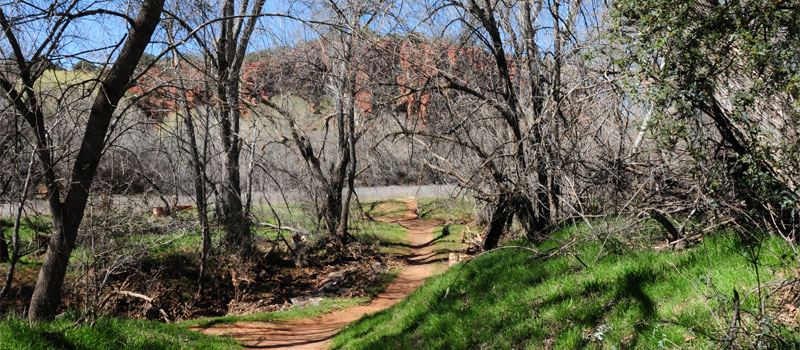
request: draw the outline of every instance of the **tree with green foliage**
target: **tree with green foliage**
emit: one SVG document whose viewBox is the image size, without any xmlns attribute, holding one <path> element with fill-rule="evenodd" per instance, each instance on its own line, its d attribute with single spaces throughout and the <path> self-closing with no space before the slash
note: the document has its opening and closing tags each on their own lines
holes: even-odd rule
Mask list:
<svg viewBox="0 0 800 350">
<path fill-rule="evenodd" d="M 648 106 L 653 112 L 652 119 L 645 121 L 666 150 L 679 144 L 684 145 L 701 173 L 708 177 L 708 187 L 714 204 L 736 206 L 739 216 L 796 240 L 800 221 L 800 194 L 798 190 L 800 171 L 800 60 L 800 1 L 736 1 L 623 0 L 615 2 L 612 13 L 616 29 L 611 34 L 623 48 L 618 62 L 626 75 L 635 102 Z"/>
</svg>

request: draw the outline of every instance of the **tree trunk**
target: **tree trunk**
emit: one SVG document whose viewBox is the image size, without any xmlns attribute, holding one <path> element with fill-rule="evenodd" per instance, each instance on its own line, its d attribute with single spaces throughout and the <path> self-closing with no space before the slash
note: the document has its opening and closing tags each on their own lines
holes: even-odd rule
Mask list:
<svg viewBox="0 0 800 350">
<path fill-rule="evenodd" d="M 208 209 L 206 191 L 206 177 L 204 156 L 202 157 L 198 146 L 195 126 L 188 105 L 184 105 L 184 121 L 186 125 L 189 147 L 191 154 L 191 165 L 194 178 L 195 201 L 197 206 L 198 214 L 198 220 L 200 224 L 202 241 L 201 246 L 201 257 L 200 268 L 198 278 L 198 294 L 202 292 L 202 282 L 210 250 L 211 244 L 210 229 L 208 217 Z M 186 100 L 184 95 L 184 102 Z"/>
<path fill-rule="evenodd" d="M 330 186 L 325 189 L 325 199 L 322 210 L 325 223 L 328 233 L 335 237 L 340 224 L 340 217 L 342 206 L 342 187 L 341 182 L 337 183 L 334 178 Z"/>
<path fill-rule="evenodd" d="M 37 280 L 32 297 L 28 317 L 31 322 L 50 319 L 56 314 L 60 303 L 61 289 L 65 277 L 69 259 L 78 231 L 78 225 L 70 223 L 66 225 L 55 225 Z M 64 216 L 53 213 L 53 222 L 60 222 L 68 221 Z"/>
<path fill-rule="evenodd" d="M 483 250 L 488 250 L 496 248 L 500 239 L 513 219 L 513 212 L 510 199 L 507 195 L 501 195 L 493 209 L 489 223 L 487 226 L 482 244 Z"/>
<path fill-rule="evenodd" d="M 8 249 L 9 249 L 5 233 L 5 224 L 4 226 L 5 221 L 0 221 L 0 263 L 4 263 L 9 261 L 9 253 Z"/>
<path fill-rule="evenodd" d="M 519 223 L 526 235 L 529 242 L 534 243 L 539 242 L 542 236 L 542 232 L 547 224 L 546 219 L 540 215 L 538 215 L 533 203 L 528 196 L 520 195 L 514 202 L 513 206 L 515 214 Z"/>
<path fill-rule="evenodd" d="M 48 198 L 54 229 L 37 280 L 31 300 L 28 317 L 31 322 L 50 319 L 56 314 L 60 299 L 62 287 L 71 252 L 74 246 L 87 202 L 90 189 L 105 145 L 107 132 L 115 109 L 119 101 L 129 86 L 131 77 L 160 19 L 160 15 L 164 4 L 164 0 L 145 0 L 142 4 L 140 12 L 116 61 L 101 84 L 90 111 L 84 135 L 72 172 L 72 179 L 64 203 L 61 203 L 53 166 L 47 149 L 39 149 L 39 157 L 43 167 L 48 188 Z M 41 114 L 29 124 L 35 129 L 43 128 L 44 120 Z M 37 133 L 37 142 L 43 146 L 47 146 L 47 137 Z"/>
<path fill-rule="evenodd" d="M 221 57 L 218 66 L 220 83 L 217 92 L 220 97 L 219 111 L 220 129 L 220 136 L 222 140 L 224 156 L 223 164 L 222 201 L 221 216 L 225 234 L 225 241 L 229 248 L 234 250 L 247 247 L 248 242 L 249 225 L 245 223 L 241 195 L 241 189 L 239 167 L 240 141 L 238 135 L 238 95 L 231 91 L 237 83 L 230 80 L 239 78 L 237 73 L 233 78 L 228 76 L 227 62 Z M 226 40 L 221 39 L 219 51 L 224 53 L 226 48 L 221 44 Z"/>
<path fill-rule="evenodd" d="M 347 191 L 345 192 L 342 204 L 339 227 L 337 230 L 337 235 L 342 243 L 349 237 L 348 226 L 349 208 L 352 195 L 354 191 L 354 184 L 356 173 L 356 150 L 355 145 L 356 141 L 355 132 L 355 111 L 351 103 L 351 108 L 348 114 L 347 135 L 347 149 L 343 149 L 342 152 L 348 152 L 348 160 L 346 175 Z M 351 101 L 355 100 L 355 96 L 351 96 Z"/>
<path fill-rule="evenodd" d="M 223 185 L 223 194 L 222 198 L 223 212 L 223 223 L 225 230 L 225 240 L 230 247 L 240 249 L 242 253 L 247 253 L 251 248 L 251 240 L 249 220 L 244 216 L 243 205 L 241 198 L 241 186 L 239 170 L 239 149 L 236 147 L 227 150 L 226 154 L 225 173 L 225 181 Z"/>
<path fill-rule="evenodd" d="M 246 12 L 248 3 L 244 2 L 237 18 L 234 18 L 234 0 L 225 0 L 222 5 L 222 18 L 216 48 L 215 68 L 217 76 L 217 96 L 219 103 L 220 130 L 223 146 L 224 158 L 224 179 L 222 191 L 222 221 L 225 231 L 225 240 L 228 246 L 242 254 L 247 254 L 253 249 L 249 218 L 245 217 L 241 195 L 241 183 L 239 169 L 241 142 L 239 135 L 241 114 L 239 102 L 241 67 L 249 45 L 249 41 L 264 4 L 265 0 L 256 0 L 249 13 Z"/>
</svg>

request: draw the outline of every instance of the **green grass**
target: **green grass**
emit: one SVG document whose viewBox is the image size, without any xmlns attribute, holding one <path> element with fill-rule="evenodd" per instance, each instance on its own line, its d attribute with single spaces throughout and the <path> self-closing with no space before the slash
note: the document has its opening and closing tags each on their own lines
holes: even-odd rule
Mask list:
<svg viewBox="0 0 800 350">
<path fill-rule="evenodd" d="M 368 201 L 359 203 L 360 207 L 366 215 L 373 218 L 377 218 L 400 219 L 404 217 L 408 209 L 408 207 L 405 202 L 397 199 L 389 199 L 391 200 Z M 356 211 L 357 214 L 360 211 Z"/>
<path fill-rule="evenodd" d="M 37 233 L 42 234 L 49 234 L 52 229 L 52 222 L 48 216 L 33 216 L 29 217 L 23 217 L 20 221 L 20 226 L 19 233 L 21 241 L 26 243 L 32 241 Z M 0 219 L 3 223 L 3 229 L 2 233 L 7 236 L 9 243 L 13 233 L 13 229 L 14 219 Z"/>
<path fill-rule="evenodd" d="M 378 274 L 378 277 L 376 283 L 366 288 L 366 292 L 371 298 L 376 296 L 386 290 L 386 288 L 399 276 L 400 269 L 393 269 Z"/>
<path fill-rule="evenodd" d="M 471 200 L 460 198 L 421 198 L 417 200 L 418 210 L 421 219 L 446 221 L 464 223 L 471 221 L 474 216 L 474 206 Z"/>
<path fill-rule="evenodd" d="M 359 219 L 351 219 L 351 224 L 355 229 L 353 232 L 360 240 L 368 244 L 375 243 L 381 246 L 381 251 L 390 254 L 399 255 L 410 253 L 410 242 L 407 235 L 407 231 L 403 227 L 398 224 L 378 221 L 371 221 Z"/>
<path fill-rule="evenodd" d="M 195 251 L 199 250 L 202 244 L 202 237 L 200 231 L 190 231 L 176 230 L 160 234 L 146 234 L 129 237 L 128 242 L 133 243 L 140 243 L 146 246 L 151 246 L 150 252 L 156 254 L 158 253 L 167 255 L 182 251 Z M 212 232 L 212 235 L 219 235 L 219 232 Z"/>
<path fill-rule="evenodd" d="M 312 207 L 308 205 L 274 205 L 271 207 L 267 205 L 254 205 L 251 210 L 252 214 L 256 217 L 256 221 L 285 226 L 312 231 L 316 228 L 316 216 Z M 262 234 L 271 230 L 260 230 Z M 274 232 L 268 238 L 274 238 Z"/>
<path fill-rule="evenodd" d="M 448 227 L 449 234 L 446 236 L 442 236 L 444 226 L 440 226 L 433 231 L 434 243 L 432 249 L 435 254 L 437 259 L 447 259 L 450 253 L 460 253 L 464 247 L 462 241 L 462 237 L 467 226 L 468 225 L 454 224 L 449 224 Z M 479 229 L 469 224 L 471 231 L 475 232 L 479 232 Z"/>
<path fill-rule="evenodd" d="M 437 274 L 446 271 L 450 262 L 448 261 L 450 253 L 454 253 L 459 254 L 464 247 L 462 240 L 462 236 L 467 225 L 453 224 L 447 224 L 449 233 L 447 236 L 442 236 L 444 225 L 435 229 L 433 233 L 434 240 L 432 249 L 436 259 L 444 260 L 444 263 L 435 265 L 434 268 L 434 273 Z M 477 228 L 470 226 L 473 232 Z"/>
<path fill-rule="evenodd" d="M 433 234 L 434 238 L 434 242 L 433 251 L 438 255 L 461 251 L 463 245 L 462 240 L 462 236 L 467 225 L 453 224 L 449 224 L 448 227 L 449 234 L 446 236 L 442 236 L 444 226 L 441 226 L 434 230 Z M 478 229 L 470 225 L 470 229 L 474 232 Z"/>
<path fill-rule="evenodd" d="M 218 324 L 229 324 L 239 322 L 283 322 L 295 319 L 313 318 L 323 314 L 357 305 L 363 305 L 369 302 L 370 297 L 360 297 L 356 298 L 323 298 L 317 306 L 307 305 L 300 307 L 292 307 L 288 310 L 265 313 L 261 313 L 245 315 L 231 315 L 209 318 L 196 319 L 183 321 L 176 323 L 184 327 L 209 327 Z"/>
<path fill-rule="evenodd" d="M 20 254 L 27 254 L 20 257 L 19 264 L 34 267 L 41 265 L 42 255 L 36 253 L 43 252 L 46 247 L 45 242 L 39 243 L 35 242 L 35 238 L 37 234 L 50 234 L 52 229 L 52 224 L 49 217 L 45 216 L 34 216 L 21 219 L 19 232 L 20 242 Z M 9 249 L 9 256 L 11 255 L 13 230 L 14 219 L 0 219 L 3 223 L 2 231 L 0 234 L 4 235 Z M 8 263 L 2 263 L 0 266 L 0 274 L 5 274 L 8 268 Z"/>
<path fill-rule="evenodd" d="M 525 348 L 580 349 L 602 349 L 717 348 L 717 344 L 702 333 L 720 336 L 719 330 L 727 327 L 732 306 L 732 291 L 735 287 L 741 297 L 741 309 L 753 312 L 758 306 L 754 268 L 743 257 L 747 249 L 732 235 L 711 238 L 691 250 L 662 252 L 642 251 L 607 255 L 592 263 L 600 248 L 598 243 L 576 244 L 577 252 L 589 266 L 585 267 L 572 256 L 561 256 L 542 261 L 531 258 L 531 252 L 518 249 L 505 249 L 485 255 L 462 268 L 463 263 L 436 277 L 394 307 L 365 317 L 349 325 L 333 339 L 333 349 L 521 349 Z M 762 281 L 772 278 L 782 259 L 792 255 L 781 241 L 767 241 L 763 250 L 760 270 Z M 800 335 L 783 332 L 799 342 Z M 555 242 L 545 242 L 542 246 L 554 246 Z"/>
<path fill-rule="evenodd" d="M 14 316 L 7 316 L 0 324 L 0 350 L 8 350 L 39 349 L 43 350 L 62 349 L 102 350 L 113 349 L 140 349 L 144 350 L 159 349 L 243 349 L 230 338 L 205 335 L 177 325 L 150 321 L 113 318 L 99 318 L 93 326 L 86 324 L 72 327 L 74 319 L 69 317 L 61 318 L 51 322 L 44 322 L 30 327 L 27 322 Z"/>
<path fill-rule="evenodd" d="M 352 233 L 366 243 L 378 243 L 383 251 L 391 254 L 405 254 L 409 252 L 407 233 L 399 224 L 374 221 L 350 217 L 349 222 Z M 281 220 L 281 225 L 305 229 L 311 231 L 315 228 L 314 216 L 308 207 L 291 205 L 293 206 L 274 206 L 272 210 L 267 206 L 258 206 L 253 208 L 253 213 L 263 221 L 277 226 L 278 222 L 275 213 Z M 407 209 L 406 204 L 398 200 L 366 202 L 364 209 L 373 217 L 386 217 L 391 218 L 402 217 Z M 272 239 L 277 238 L 277 231 L 271 228 L 261 227 L 255 227 L 256 235 Z M 291 234 L 285 233 L 287 240 Z"/>
</svg>

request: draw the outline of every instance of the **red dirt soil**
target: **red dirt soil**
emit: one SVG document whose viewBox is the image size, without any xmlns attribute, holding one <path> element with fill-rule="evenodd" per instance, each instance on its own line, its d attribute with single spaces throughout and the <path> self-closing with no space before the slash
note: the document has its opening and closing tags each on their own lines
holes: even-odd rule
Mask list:
<svg viewBox="0 0 800 350">
<path fill-rule="evenodd" d="M 406 258 L 407 268 L 398 274 L 397 278 L 381 293 L 374 298 L 368 305 L 352 307 L 326 314 L 316 318 L 298 320 L 280 324 L 261 322 L 241 322 L 228 325 L 220 325 L 209 328 L 198 327 L 193 329 L 209 334 L 231 336 L 247 348 L 292 349 L 327 349 L 333 336 L 344 326 L 366 314 L 376 312 L 392 306 L 411 293 L 424 283 L 425 279 L 431 276 L 433 272 L 432 265 L 436 262 L 435 255 L 432 251 L 430 243 L 433 239 L 433 230 L 441 224 L 438 222 L 419 219 L 416 213 L 416 202 L 412 200 L 405 200 L 409 210 L 401 220 L 381 219 L 377 220 L 396 222 L 406 228 L 412 251 Z"/>
</svg>

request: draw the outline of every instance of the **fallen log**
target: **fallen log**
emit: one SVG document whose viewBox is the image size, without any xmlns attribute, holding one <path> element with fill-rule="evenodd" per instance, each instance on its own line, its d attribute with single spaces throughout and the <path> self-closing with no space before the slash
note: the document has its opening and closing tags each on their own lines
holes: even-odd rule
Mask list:
<svg viewBox="0 0 800 350">
<path fill-rule="evenodd" d="M 125 291 L 117 290 L 119 291 L 114 291 L 115 294 L 117 294 L 139 299 L 144 300 L 147 302 L 152 303 L 154 299 L 145 295 L 138 293 L 129 291 Z"/>
<path fill-rule="evenodd" d="M 304 235 L 309 235 L 313 234 L 309 231 L 304 230 L 285 226 L 281 226 L 263 222 L 257 224 L 258 226 L 265 227 L 273 228 L 274 229 L 287 231 Z"/>
<path fill-rule="evenodd" d="M 668 234 L 668 240 L 671 242 L 676 241 L 681 238 L 682 238 L 678 230 L 668 218 L 664 214 L 659 211 L 655 209 L 651 209 L 649 212 L 650 216 L 662 225 Z"/>
</svg>

